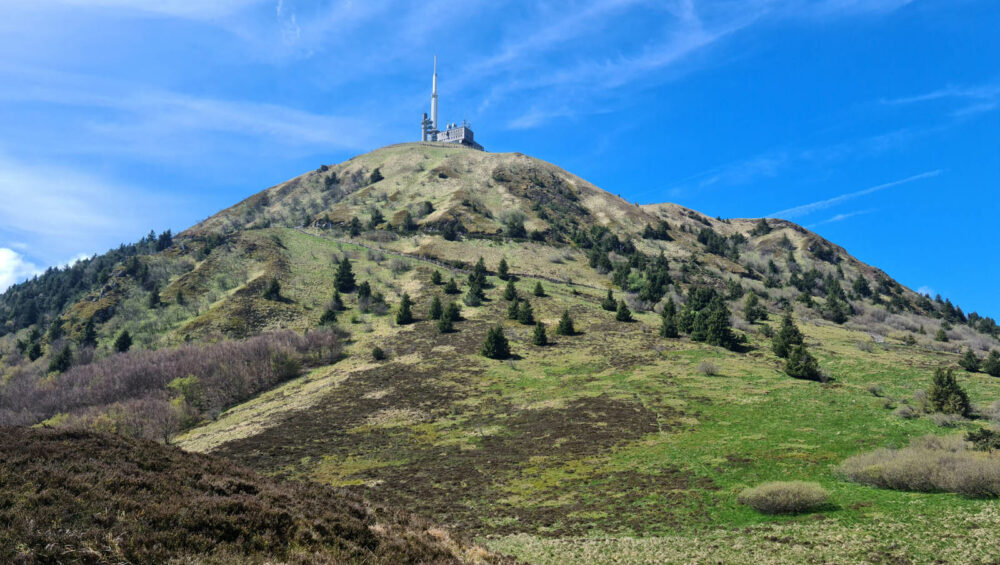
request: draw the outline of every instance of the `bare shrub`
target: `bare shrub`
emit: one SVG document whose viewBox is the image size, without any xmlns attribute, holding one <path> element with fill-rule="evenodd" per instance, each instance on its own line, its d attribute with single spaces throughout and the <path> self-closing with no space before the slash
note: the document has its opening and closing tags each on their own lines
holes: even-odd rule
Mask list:
<svg viewBox="0 0 1000 565">
<path fill-rule="evenodd" d="M 872 486 L 897 490 L 928 492 L 952 492 L 973 497 L 1000 497 L 1000 453 L 994 453 L 973 451 L 961 436 L 937 436 L 931 435 L 913 439 L 908 447 L 900 449 L 880 449 L 873 452 L 852 457 L 844 461 L 836 471 L 839 475 L 851 481 Z"/>
<path fill-rule="evenodd" d="M 816 509 L 824 504 L 830 494 L 818 484 L 813 482 L 793 481 L 782 481 L 765 483 L 756 487 L 744 489 L 738 496 L 738 501 L 755 509 L 760 512 L 768 514 L 792 514 L 805 512 Z"/>
<path fill-rule="evenodd" d="M 409 261 L 396 257 L 391 260 L 389 267 L 393 275 L 397 276 L 410 270 L 411 270 L 412 266 Z"/>
<path fill-rule="evenodd" d="M 380 264 L 385 260 L 385 255 L 380 250 L 370 249 L 366 249 L 365 255 L 367 260 L 375 263 Z"/>
<path fill-rule="evenodd" d="M 701 374 L 707 376 L 716 376 L 718 373 L 718 369 L 715 364 L 708 360 L 702 360 L 697 367 L 697 371 Z"/>
<path fill-rule="evenodd" d="M 881 386 L 876 384 L 872 384 L 865 389 L 874 396 L 877 397 L 881 397 L 885 394 Z"/>
<path fill-rule="evenodd" d="M 858 340 L 856 344 L 857 349 L 863 352 L 870 353 L 874 351 L 875 347 L 874 343 L 870 341 Z"/>
<path fill-rule="evenodd" d="M 919 416 L 918 412 L 912 407 L 909 405 L 904 404 L 899 406 L 893 413 L 896 416 L 903 419 L 914 419 Z"/>
<path fill-rule="evenodd" d="M 953 427 L 966 420 L 959 415 L 951 414 L 935 413 L 930 416 L 931 421 L 940 427 L 946 427 L 948 428 Z"/>
</svg>

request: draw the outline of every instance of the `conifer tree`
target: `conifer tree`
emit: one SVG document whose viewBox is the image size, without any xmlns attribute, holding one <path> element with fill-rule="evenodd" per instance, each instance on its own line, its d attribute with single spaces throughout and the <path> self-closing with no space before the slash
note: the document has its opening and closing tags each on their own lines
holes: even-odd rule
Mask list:
<svg viewBox="0 0 1000 565">
<path fill-rule="evenodd" d="M 537 346 L 544 346 L 548 344 L 547 336 L 545 331 L 545 327 L 542 322 L 538 321 L 535 325 L 533 336 L 533 344 Z"/>
<path fill-rule="evenodd" d="M 42 356 L 42 350 L 41 346 L 39 342 L 35 341 L 28 347 L 26 353 L 30 361 L 33 362 Z"/>
<path fill-rule="evenodd" d="M 72 365 L 73 357 L 69 344 L 65 344 L 55 356 L 51 358 L 48 368 L 48 372 L 53 372 L 62 373 L 69 369 Z"/>
<path fill-rule="evenodd" d="M 525 325 L 530 325 L 535 323 L 533 314 L 533 310 L 529 301 L 525 300 L 520 302 L 517 318 L 518 322 Z"/>
<path fill-rule="evenodd" d="M 154 286 L 147 300 L 147 308 L 152 309 L 158 308 L 161 304 L 161 299 L 158 286 Z"/>
<path fill-rule="evenodd" d="M 781 326 L 779 330 L 772 339 L 772 348 L 774 352 L 778 357 L 785 358 L 789 356 L 792 346 L 803 344 L 803 337 L 800 331 L 795 324 L 790 311 L 786 311 L 782 318 Z"/>
<path fill-rule="evenodd" d="M 676 316 L 677 316 L 676 306 L 672 298 L 669 298 L 665 304 L 661 313 L 661 326 L 660 333 L 661 337 L 670 338 L 677 338 L 679 335 Z"/>
<path fill-rule="evenodd" d="M 275 278 L 271 278 L 262 295 L 265 299 L 273 301 L 281 301 L 281 289 L 279 281 Z"/>
<path fill-rule="evenodd" d="M 616 311 L 616 320 L 622 322 L 629 322 L 633 321 L 632 313 L 624 300 L 619 300 Z"/>
<path fill-rule="evenodd" d="M 353 272 L 352 266 L 348 258 L 345 256 L 339 265 L 334 280 L 334 286 L 337 291 L 347 293 L 351 292 L 355 290 L 355 278 Z"/>
<path fill-rule="evenodd" d="M 451 302 L 444 310 L 442 317 L 447 317 L 453 322 L 459 321 L 461 318 L 461 309 L 459 305 L 455 302 Z"/>
<path fill-rule="evenodd" d="M 432 284 L 436 285 L 440 285 L 442 281 L 442 277 L 439 271 L 436 270 L 432 272 L 431 276 L 431 280 Z"/>
<path fill-rule="evenodd" d="M 948 338 L 947 334 L 943 328 L 939 328 L 935 335 L 935 341 L 942 342 L 948 342 Z"/>
<path fill-rule="evenodd" d="M 487 272 L 483 258 L 480 256 L 468 278 L 468 281 L 471 286 L 475 285 L 482 289 L 487 287 Z"/>
<path fill-rule="evenodd" d="M 509 276 L 509 266 L 505 258 L 501 258 L 498 267 L 497 271 L 498 277 L 502 280 L 508 280 Z"/>
<path fill-rule="evenodd" d="M 513 280 L 508 280 L 504 290 L 503 299 L 510 301 L 515 301 L 518 299 L 518 295 L 516 287 Z"/>
<path fill-rule="evenodd" d="M 545 291 L 541 282 L 539 280 L 535 286 L 533 292 L 534 296 L 539 297 L 545 297 L 546 295 Z"/>
<path fill-rule="evenodd" d="M 335 324 L 337 321 L 337 316 L 336 309 L 332 306 L 325 309 L 319 320 L 319 324 L 323 326 L 329 326 Z"/>
<path fill-rule="evenodd" d="M 463 300 L 468 306 L 477 307 L 481 305 L 485 297 L 482 287 L 476 281 L 470 281 L 470 284 L 466 294 L 463 299 Z"/>
<path fill-rule="evenodd" d="M 721 297 L 717 296 L 710 305 L 705 317 L 706 331 L 706 342 L 712 345 L 720 346 L 729 349 L 733 349 L 736 345 L 736 340 L 731 330 L 730 320 L 731 314 Z"/>
<path fill-rule="evenodd" d="M 97 334 L 93 318 L 89 318 L 84 327 L 79 343 L 81 347 L 93 347 L 97 345 Z"/>
<path fill-rule="evenodd" d="M 46 335 L 48 343 L 51 344 L 62 337 L 64 333 L 63 321 L 57 318 L 51 322 Z"/>
<path fill-rule="evenodd" d="M 370 284 L 368 281 L 364 281 L 356 287 L 357 292 L 357 296 L 359 300 L 371 298 L 372 294 L 372 289 Z"/>
<path fill-rule="evenodd" d="M 331 303 L 331 308 L 336 311 L 342 311 L 346 309 L 339 291 L 335 289 Z"/>
<path fill-rule="evenodd" d="M 399 309 L 396 316 L 396 323 L 399 325 L 406 325 L 413 322 L 413 318 L 411 309 L 412 303 L 408 293 L 403 293 L 401 300 Z"/>
<path fill-rule="evenodd" d="M 748 295 L 744 303 L 744 318 L 748 323 L 753 324 L 759 320 L 767 320 L 767 311 L 760 303 L 759 299 L 755 292 L 751 291 Z"/>
<path fill-rule="evenodd" d="M 436 320 L 441 318 L 443 313 L 443 308 L 439 297 L 435 296 L 433 299 L 429 308 L 428 314 L 428 318 Z"/>
<path fill-rule="evenodd" d="M 520 307 L 520 300 L 517 298 L 513 299 L 507 309 L 507 318 L 513 320 L 517 320 Z"/>
<path fill-rule="evenodd" d="M 127 330 L 123 330 L 116 338 L 113 344 L 115 351 L 122 353 L 126 352 L 129 350 L 133 343 L 132 337 Z"/>
<path fill-rule="evenodd" d="M 820 380 L 821 376 L 817 361 L 808 351 L 805 345 L 799 344 L 791 347 L 785 366 L 785 372 L 791 377 L 810 380 Z"/>
<path fill-rule="evenodd" d="M 453 332 L 453 321 L 451 317 L 447 315 L 442 314 L 438 320 L 437 324 L 438 332 L 444 334 Z"/>
<path fill-rule="evenodd" d="M 618 304 L 614 297 L 611 289 L 609 289 L 605 298 L 601 303 L 601 307 L 605 310 L 610 311 L 616 311 Z"/>
<path fill-rule="evenodd" d="M 349 233 L 350 237 L 357 237 L 360 235 L 362 226 L 360 221 L 356 216 L 351 219 L 349 226 Z"/>
<path fill-rule="evenodd" d="M 981 371 L 994 377 L 1000 377 L 1000 352 L 992 349 L 986 359 L 981 363 L 980 367 Z"/>
<path fill-rule="evenodd" d="M 576 333 L 573 320 L 570 316 L 568 309 L 563 312 L 556 330 L 557 335 L 566 336 L 572 336 Z"/>
<path fill-rule="evenodd" d="M 967 349 L 958 363 L 961 368 L 968 372 L 975 373 L 979 371 L 980 367 L 980 362 L 978 358 L 971 349 Z"/>
<path fill-rule="evenodd" d="M 456 282 L 453 276 L 446 284 L 444 288 L 444 293 L 453 295 L 460 293 Z"/>
<path fill-rule="evenodd" d="M 506 359 L 510 357 L 510 352 L 509 343 L 504 334 L 501 326 L 497 325 L 489 330 L 481 350 L 481 354 L 488 358 L 500 360 Z"/>
<path fill-rule="evenodd" d="M 936 412 L 959 415 L 965 417 L 971 413 L 971 406 L 967 395 L 958 383 L 951 369 L 937 368 L 927 393 L 928 404 Z"/>
</svg>

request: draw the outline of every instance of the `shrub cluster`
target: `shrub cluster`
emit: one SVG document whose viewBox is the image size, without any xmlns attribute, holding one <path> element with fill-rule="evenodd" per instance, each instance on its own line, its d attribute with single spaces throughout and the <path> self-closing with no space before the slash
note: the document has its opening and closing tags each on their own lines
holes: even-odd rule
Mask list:
<svg viewBox="0 0 1000 565">
<path fill-rule="evenodd" d="M 792 514 L 805 512 L 816 509 L 824 504 L 829 496 L 828 492 L 816 483 L 797 481 L 781 481 L 765 483 L 756 487 L 744 489 L 738 496 L 738 501 L 755 509 L 760 512 L 768 514 Z"/>
</svg>

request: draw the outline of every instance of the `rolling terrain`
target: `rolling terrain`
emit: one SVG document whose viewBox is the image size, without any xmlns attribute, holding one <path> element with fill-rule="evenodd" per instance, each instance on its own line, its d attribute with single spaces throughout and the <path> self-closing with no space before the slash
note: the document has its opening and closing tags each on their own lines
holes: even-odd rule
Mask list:
<svg viewBox="0 0 1000 565">
<path fill-rule="evenodd" d="M 63 342 L 78 343 L 91 330 L 96 346 L 74 346 L 78 361 L 112 359 L 116 337 L 128 331 L 136 351 L 250 338 L 289 330 L 310 335 L 336 327 L 336 354 L 313 355 L 302 345 L 300 369 L 270 379 L 263 393 L 226 395 L 226 401 L 158 429 L 180 448 L 234 461 L 264 474 L 341 488 L 370 503 L 395 507 L 472 536 L 488 547 L 531 563 L 788 562 L 994 562 L 1000 558 L 996 501 L 948 493 L 883 490 L 847 481 L 836 470 L 846 458 L 929 434 L 950 435 L 986 427 L 1000 396 L 1000 379 L 958 369 L 958 378 L 976 409 L 969 418 L 945 419 L 925 409 L 925 393 L 937 368 L 955 367 L 965 351 L 982 358 L 999 345 L 995 320 L 962 310 L 945 299 L 921 296 L 836 245 L 792 223 L 775 219 L 714 219 L 673 204 L 634 205 L 550 164 L 523 155 L 485 153 L 442 144 L 401 144 L 323 167 L 255 195 L 173 237 L 169 244 L 117 261 L 60 306 L 41 300 L 44 278 L 12 288 L 0 297 L 4 385 L 0 392 L 0 413 L 54 426 L 81 419 L 85 408 L 34 410 L 18 406 L 12 382 L 38 390 L 64 382 L 48 368 Z M 829 501 L 814 513 L 779 517 L 762 514 L 736 501 L 742 489 L 777 479 L 815 481 L 830 492 Z M 685 315 L 703 290 L 726 307 L 732 338 L 716 345 L 690 331 L 664 338 L 662 311 L 670 301 Z M 813 379 L 790 378 L 770 338 L 787 309 L 822 371 Z M 548 345 L 534 344 L 535 326 L 509 318 L 508 282 L 547 330 Z M 499 324 L 510 342 L 511 358 L 495 361 L 479 354 L 488 330 Z M 452 332 L 442 333 L 429 312 L 434 299 L 461 307 Z M 159 387 L 153 397 L 172 406 L 203 406 L 178 386 Z M 369 283 L 371 297 L 352 289 L 333 294 L 346 259 L 357 284 Z M 102 404 L 86 407 L 87 422 L 126 417 Z M 486 270 L 482 301 L 468 298 L 479 258 Z M 767 319 L 747 322 L 745 304 L 751 293 L 760 298 Z M 628 321 L 601 305 L 609 291 L 632 312 Z M 396 316 L 404 294 L 413 302 L 413 323 L 400 323 Z M 555 333 L 564 312 L 573 319 L 573 335 Z M 24 357 L 38 342 L 39 358 Z"/>
</svg>

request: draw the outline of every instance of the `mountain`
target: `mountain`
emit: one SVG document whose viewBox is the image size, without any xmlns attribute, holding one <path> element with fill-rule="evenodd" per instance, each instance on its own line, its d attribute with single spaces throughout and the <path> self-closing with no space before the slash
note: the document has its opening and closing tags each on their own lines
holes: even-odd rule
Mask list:
<svg viewBox="0 0 1000 565">
<path fill-rule="evenodd" d="M 994 536 L 964 536 L 941 549 L 937 532 L 973 520 L 992 528 L 1000 521 L 984 502 L 944 493 L 918 494 L 869 488 L 834 472 L 846 458 L 926 434 L 985 430 L 1000 383 L 985 373 L 961 371 L 957 377 L 980 419 L 945 418 L 926 395 L 937 369 L 956 366 L 967 351 L 986 364 L 999 335 L 995 321 L 936 297 L 921 296 L 812 232 L 780 219 L 716 219 L 673 204 L 636 206 L 548 163 L 519 154 L 486 153 L 446 144 L 412 143 L 383 148 L 273 186 L 175 236 L 151 237 L 116 252 L 117 262 L 95 258 L 78 277 L 63 269 L 11 289 L 0 297 L 4 383 L 0 389 L 0 423 L 84 427 L 170 441 L 189 451 L 209 452 L 279 478 L 313 481 L 350 490 L 365 501 L 400 508 L 477 537 L 487 545 L 531 562 L 649 562 L 739 560 L 754 554 L 775 561 L 924 561 L 929 555 L 960 562 Z M 770 480 L 816 481 L 832 493 L 821 514 L 775 519 L 738 502 L 741 490 Z M 487 335 L 498 325 L 509 342 L 511 357 L 499 361 L 480 355 Z M 785 360 L 772 341 L 788 323 L 798 327 L 805 343 Z M 451 331 L 443 332 L 429 314 L 434 300 L 461 309 Z M 556 329 L 567 314 L 577 331 L 561 336 Z M 113 354 L 125 332 L 133 345 L 127 353 Z M 528 306 L 510 307 L 508 284 Z M 543 322 L 548 344 L 538 345 L 536 321 Z M 73 356 L 69 366 L 52 365 L 65 350 Z M 399 314 L 406 296 L 414 322 Z"/>
</svg>

